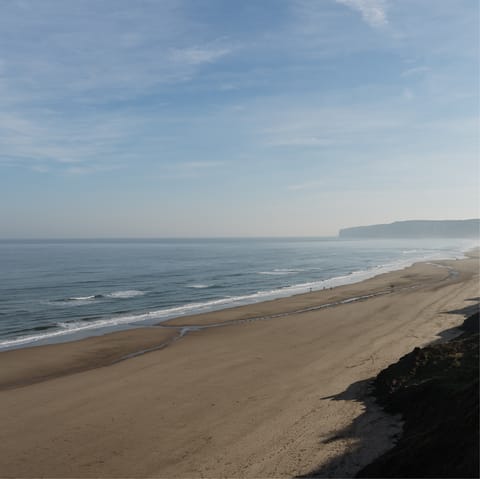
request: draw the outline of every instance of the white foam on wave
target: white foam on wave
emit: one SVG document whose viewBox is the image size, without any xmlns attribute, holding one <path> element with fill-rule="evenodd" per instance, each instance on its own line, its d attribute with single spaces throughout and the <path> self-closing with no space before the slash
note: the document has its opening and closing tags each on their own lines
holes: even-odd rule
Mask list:
<svg viewBox="0 0 480 479">
<path fill-rule="evenodd" d="M 23 345 L 51 339 L 85 331 L 146 322 L 156 323 L 186 315 L 206 312 L 290 296 L 360 282 L 388 272 L 403 269 L 417 262 L 464 258 L 463 252 L 455 251 L 436 251 L 421 256 L 404 259 L 381 265 L 375 266 L 366 270 L 355 271 L 348 274 L 327 279 L 299 284 L 271 290 L 260 291 L 252 294 L 226 297 L 203 302 L 198 302 L 137 314 L 131 314 L 87 322 L 83 321 L 58 323 L 59 330 L 7 340 L 0 341 L 0 349 L 18 347 Z M 142 295 L 146 293 L 136 290 L 118 291 L 114 297 L 130 297 Z"/>
<path fill-rule="evenodd" d="M 144 291 L 134 290 L 127 290 L 123 291 L 117 291 L 106 294 L 104 296 L 109 298 L 113 298 L 126 299 L 141 296 L 142 296 L 146 293 Z"/>
<path fill-rule="evenodd" d="M 90 295 L 86 296 L 70 297 L 65 299 L 55 300 L 49 300 L 44 302 L 48 304 L 54 306 L 64 306 L 73 307 L 90 304 L 99 297 L 95 295 Z"/>
<path fill-rule="evenodd" d="M 279 275 L 288 275 L 297 274 L 304 270 L 298 269 L 275 269 L 272 271 L 261 271 L 256 274 L 265 275 L 270 275 L 274 276 Z"/>
<path fill-rule="evenodd" d="M 108 293 L 84 296 L 72 297 L 61 300 L 48 301 L 48 304 L 56 305 L 69 306 L 79 306 L 87 304 L 91 304 L 94 300 L 101 300 L 106 298 L 115 299 L 127 299 L 145 295 L 147 292 L 136 290 L 121 290 Z"/>
<path fill-rule="evenodd" d="M 198 289 L 206 289 L 212 287 L 212 285 L 210 284 L 191 284 L 186 286 L 187 288 Z"/>
</svg>

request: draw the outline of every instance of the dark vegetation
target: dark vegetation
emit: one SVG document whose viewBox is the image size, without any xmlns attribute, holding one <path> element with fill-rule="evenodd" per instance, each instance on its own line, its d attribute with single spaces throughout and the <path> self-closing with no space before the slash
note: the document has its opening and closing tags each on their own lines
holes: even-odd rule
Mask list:
<svg viewBox="0 0 480 479">
<path fill-rule="evenodd" d="M 479 312 L 464 320 L 463 334 L 448 342 L 415 349 L 381 372 L 373 382 L 373 392 L 378 401 L 388 412 L 401 414 L 405 422 L 403 433 L 396 446 L 360 471 L 356 477 L 447 477 L 454 478 L 479 477 Z"/>
</svg>

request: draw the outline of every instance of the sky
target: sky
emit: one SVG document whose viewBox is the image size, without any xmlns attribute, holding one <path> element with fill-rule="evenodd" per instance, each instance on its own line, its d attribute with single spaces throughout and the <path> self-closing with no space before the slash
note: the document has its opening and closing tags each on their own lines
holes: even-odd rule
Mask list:
<svg viewBox="0 0 480 479">
<path fill-rule="evenodd" d="M 238 2 L 225 0 L 0 0 L 0 238 L 324 236 L 337 235 L 338 228 L 408 219 L 454 219 L 479 217 L 479 1 L 473 0 L 245 0 Z"/>
</svg>

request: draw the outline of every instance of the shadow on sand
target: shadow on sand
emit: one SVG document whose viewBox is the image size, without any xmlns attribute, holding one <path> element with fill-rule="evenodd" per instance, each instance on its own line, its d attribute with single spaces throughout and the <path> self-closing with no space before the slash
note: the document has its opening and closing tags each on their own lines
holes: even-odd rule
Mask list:
<svg viewBox="0 0 480 479">
<path fill-rule="evenodd" d="M 334 435 L 320 442 L 319 447 L 323 444 L 329 444 L 339 441 L 343 441 L 342 450 L 347 445 L 346 452 L 334 457 L 321 466 L 302 476 L 296 476 L 300 478 L 338 478 L 355 477 L 358 472 L 394 446 L 402 434 L 402 423 L 400 415 L 387 414 L 372 395 L 372 390 L 374 378 L 353 383 L 344 391 L 336 395 L 322 398 L 339 401 L 353 401 L 362 403 L 364 410 L 349 426 L 339 431 Z M 480 310 L 480 297 L 467 299 L 466 301 L 475 303 L 460 309 L 444 312 L 448 314 L 460 314 L 467 318 L 463 326 Z M 439 334 L 440 339 L 431 343 L 445 342 L 462 334 L 461 327 L 447 328 Z"/>
<path fill-rule="evenodd" d="M 297 476 L 302 478 L 317 477 L 340 478 L 353 477 L 357 471 L 375 459 L 380 451 L 385 451 L 392 447 L 394 441 L 401 432 L 401 423 L 399 417 L 385 413 L 372 396 L 370 390 L 373 378 L 356 382 L 352 384 L 344 391 L 336 395 L 322 398 L 338 401 L 354 401 L 362 404 L 364 411 L 347 427 L 339 431 L 335 435 L 321 441 L 319 448 L 324 444 L 330 444 L 338 442 L 341 447 L 347 446 L 348 452 L 333 458 L 325 464 L 303 476 Z"/>
<path fill-rule="evenodd" d="M 462 315 L 467 318 L 473 315 L 479 311 L 480 307 L 480 297 L 476 297 L 474 298 L 470 298 L 464 301 L 471 303 L 475 303 L 467 305 L 463 308 L 458 309 L 449 311 L 444 311 L 443 314 L 449 314 Z M 462 328 L 456 327 L 446 329 L 438 334 L 439 338 L 430 344 L 436 344 L 451 340 L 463 333 Z"/>
</svg>

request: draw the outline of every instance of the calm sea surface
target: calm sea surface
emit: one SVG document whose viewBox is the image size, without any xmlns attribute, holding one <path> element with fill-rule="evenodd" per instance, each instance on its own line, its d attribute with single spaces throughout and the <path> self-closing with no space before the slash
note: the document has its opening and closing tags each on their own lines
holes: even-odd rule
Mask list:
<svg viewBox="0 0 480 479">
<path fill-rule="evenodd" d="M 154 324 L 174 317 L 271 299 L 358 281 L 391 270 L 403 268 L 416 261 L 463 257 L 462 253 L 477 244 L 466 240 L 344 240 L 324 238 L 290 239 L 97 240 L 79 241 L 0 241 L 0 349 L 28 346 L 104 333 L 112 330 Z"/>
</svg>

